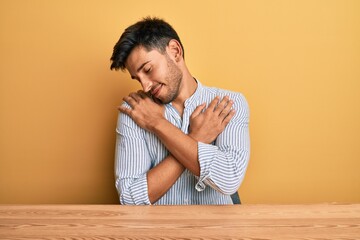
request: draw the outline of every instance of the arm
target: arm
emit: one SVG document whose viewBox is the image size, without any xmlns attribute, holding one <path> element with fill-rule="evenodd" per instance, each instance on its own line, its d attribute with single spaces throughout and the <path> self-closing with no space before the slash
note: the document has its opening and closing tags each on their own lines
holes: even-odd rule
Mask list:
<svg viewBox="0 0 360 240">
<path fill-rule="evenodd" d="M 170 155 L 165 158 L 162 162 L 151 169 L 151 159 L 148 151 L 146 142 L 143 136 L 143 130 L 125 114 L 120 114 L 119 117 L 117 129 L 117 136 L 115 158 L 116 187 L 118 191 L 121 204 L 134 204 L 138 205 L 151 204 L 157 201 L 174 183 L 182 173 L 185 168 Z M 160 181 L 156 179 L 162 179 Z"/>
<path fill-rule="evenodd" d="M 245 98 L 239 94 L 230 96 L 235 101 L 233 106 L 236 111 L 235 115 L 221 134 L 217 138 L 214 145 L 204 143 L 200 141 L 198 145 L 198 149 L 200 166 L 201 171 L 199 181 L 196 187 L 199 191 L 203 190 L 206 184 L 221 192 L 230 195 L 237 191 L 245 175 L 246 169 L 248 164 L 250 152 L 249 126 L 249 109 Z"/>
<path fill-rule="evenodd" d="M 118 124 L 118 142 L 116 150 L 116 175 L 117 181 L 116 185 L 120 196 L 120 200 L 122 204 L 149 204 L 155 202 L 164 195 L 180 176 L 185 168 L 173 155 L 169 155 L 158 165 L 150 169 L 151 162 L 149 154 L 146 150 L 146 143 L 141 135 L 142 129 L 126 114 L 121 114 L 121 120 Z M 164 122 L 158 121 L 159 125 L 162 124 L 167 127 L 161 130 L 166 133 L 168 131 L 167 126 L 171 126 L 170 130 L 176 130 L 170 134 L 180 134 L 175 136 L 172 143 L 176 146 L 181 147 L 185 153 L 189 150 L 188 145 L 182 145 L 178 138 L 180 135 L 187 136 L 171 124 L 165 118 Z M 211 142 L 223 129 L 228 121 L 224 121 L 223 115 L 220 120 L 213 119 L 212 123 L 221 122 L 220 128 L 213 128 L 211 132 L 207 132 L 208 139 L 206 139 L 198 133 L 194 135 L 206 142 Z M 150 119 L 150 116 L 157 116 L 158 114 L 163 117 L 163 106 L 156 104 L 152 106 L 156 108 L 149 107 L 154 103 L 152 101 L 144 108 L 151 111 L 146 115 L 146 119 Z M 197 142 L 191 138 L 187 137 L 193 143 L 193 147 L 192 151 L 197 155 Z M 129 106 L 124 105 L 119 108 L 123 112 L 127 112 L 130 110 Z M 194 114 L 199 114 L 205 106 L 205 104 L 196 109 Z M 180 155 L 181 151 L 175 149 L 176 154 Z M 230 119 L 231 115 L 227 115 L 225 119 Z M 229 104 L 226 109 L 231 109 Z M 198 167 L 199 167 L 197 159 L 195 159 Z M 138 151 L 139 147 L 142 151 Z M 133 146 L 137 146 L 135 149 Z"/>
<path fill-rule="evenodd" d="M 137 126 L 132 122 L 130 118 L 123 114 L 119 114 L 116 131 L 117 135 L 116 139 L 115 158 L 115 172 L 116 182 L 115 184 L 119 195 L 120 203 L 124 205 L 129 204 L 135 204 L 139 205 L 146 204 L 150 204 L 148 197 L 146 178 L 146 171 L 151 167 L 151 161 L 149 153 L 146 148 L 146 144 L 144 140 L 141 132 Z M 130 146 L 140 146 L 138 147 L 144 151 L 138 151 Z M 135 164 L 136 168 L 133 167 Z"/>
<path fill-rule="evenodd" d="M 196 186 L 197 191 L 203 191 L 207 185 L 224 194 L 230 195 L 237 191 L 245 175 L 249 159 L 250 149 L 249 131 L 248 127 L 249 119 L 249 112 L 246 100 L 241 94 L 232 94 L 233 101 L 226 96 L 220 101 L 219 97 L 214 99 L 206 110 L 202 111 L 205 106 L 200 106 L 191 114 L 189 134 L 196 142 L 196 150 L 192 149 L 193 145 L 183 145 L 183 149 L 175 144 L 181 144 L 180 141 L 174 142 L 171 135 L 162 136 L 161 139 L 168 142 L 167 147 L 182 164 L 190 170 L 192 157 L 193 151 L 196 153 L 196 161 L 193 166 L 198 167 L 193 171 L 194 175 L 199 176 L 199 180 Z M 232 106 L 235 110 L 231 110 Z M 215 141 L 214 144 L 209 144 Z"/>
<path fill-rule="evenodd" d="M 196 176 L 200 176 L 200 166 L 198 152 L 198 141 L 209 144 L 215 140 L 217 136 L 221 133 L 234 115 L 236 113 L 231 109 L 233 102 L 228 97 L 224 97 L 220 102 L 220 97 L 216 97 L 205 110 L 205 103 L 197 107 L 191 116 L 190 132 L 188 135 L 184 134 L 181 130 L 168 123 L 166 123 L 162 120 L 157 121 L 151 130 L 157 135 L 169 151 L 175 156 L 178 161 L 188 169 Z"/>
<path fill-rule="evenodd" d="M 231 106 L 232 102 L 221 101 L 217 112 L 213 102 L 217 103 L 216 99 L 210 104 L 208 109 L 202 114 L 192 116 L 190 134 L 186 135 L 169 123 L 164 118 L 162 113 L 157 111 L 151 107 L 153 103 L 145 96 L 133 94 L 123 100 L 126 100 L 133 108 L 120 110 L 126 113 L 144 128 L 155 133 L 167 148 L 181 164 L 187 168 L 197 176 L 199 176 L 199 181 L 195 188 L 201 192 L 208 185 L 225 194 L 231 194 L 237 191 L 244 176 L 248 164 L 250 149 L 248 124 L 249 118 L 248 106 L 245 98 L 241 95 L 234 95 L 234 107 L 237 112 L 224 111 L 225 115 L 230 117 L 228 118 L 224 117 L 224 121 L 219 121 L 224 115 L 222 110 L 227 106 Z M 213 133 L 222 128 L 225 129 L 215 141 L 215 145 L 209 144 L 211 139 L 215 139 L 217 135 Z M 218 127 L 214 127 L 210 124 L 215 123 L 224 123 Z M 228 127 L 224 127 L 229 123 Z"/>
<path fill-rule="evenodd" d="M 197 141 L 202 141 L 206 143 L 212 142 L 223 130 L 235 113 L 231 109 L 233 102 L 226 96 L 220 103 L 218 97 L 214 99 L 206 110 L 202 113 L 203 109 L 205 108 L 205 104 L 199 106 L 192 115 L 193 119 L 197 119 L 197 123 L 195 128 L 190 135 L 186 135 L 179 129 L 166 120 L 164 116 L 164 111 L 162 106 L 155 103 L 144 93 L 140 91 L 137 93 L 132 93 L 123 99 L 132 107 L 128 108 L 121 107 L 120 111 L 128 115 L 141 127 L 155 134 L 176 159 L 185 167 L 191 171 L 195 176 L 200 176 L 200 167 L 198 159 L 198 145 Z"/>
<path fill-rule="evenodd" d="M 171 154 L 165 158 L 162 162 L 155 167 L 149 170 L 147 174 L 148 190 L 149 198 L 151 203 L 155 203 L 158 200 L 165 194 L 181 175 L 185 169 Z"/>
</svg>

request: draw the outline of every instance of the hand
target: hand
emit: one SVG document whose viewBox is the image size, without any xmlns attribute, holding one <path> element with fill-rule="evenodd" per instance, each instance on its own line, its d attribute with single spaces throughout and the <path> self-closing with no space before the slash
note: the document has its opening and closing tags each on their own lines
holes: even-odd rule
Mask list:
<svg viewBox="0 0 360 240">
<path fill-rule="evenodd" d="M 189 136 L 200 142 L 209 143 L 213 142 L 217 137 L 225 128 L 235 114 L 235 110 L 231 109 L 233 102 L 228 96 L 225 96 L 219 103 L 220 97 L 215 97 L 210 104 L 207 109 L 205 109 L 206 105 L 204 104 L 200 105 L 195 109 L 190 118 L 190 123 Z"/>
<path fill-rule="evenodd" d="M 144 92 L 140 90 L 136 93 L 131 93 L 127 96 L 122 99 L 129 104 L 131 108 L 130 109 L 123 106 L 119 106 L 118 108 L 121 112 L 126 114 L 130 116 L 140 127 L 149 131 L 152 131 L 153 127 L 162 119 L 164 119 L 164 106 L 156 103 Z"/>
</svg>

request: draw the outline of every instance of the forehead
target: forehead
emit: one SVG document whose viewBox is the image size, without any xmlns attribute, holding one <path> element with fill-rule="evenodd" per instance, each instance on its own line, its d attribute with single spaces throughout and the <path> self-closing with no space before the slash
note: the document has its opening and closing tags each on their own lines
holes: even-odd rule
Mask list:
<svg viewBox="0 0 360 240">
<path fill-rule="evenodd" d="M 146 62 L 150 61 L 154 61 L 158 59 L 158 58 L 162 56 L 162 54 L 156 49 L 147 50 L 145 47 L 141 46 L 136 46 L 130 53 L 126 60 L 125 65 L 125 66 L 130 72 L 135 71 L 143 64 Z"/>
</svg>

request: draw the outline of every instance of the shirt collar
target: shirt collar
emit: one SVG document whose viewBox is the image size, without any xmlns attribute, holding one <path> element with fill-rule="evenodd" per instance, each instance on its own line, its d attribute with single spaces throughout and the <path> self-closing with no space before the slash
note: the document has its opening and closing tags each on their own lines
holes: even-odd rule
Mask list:
<svg viewBox="0 0 360 240">
<path fill-rule="evenodd" d="M 196 103 L 196 100 L 200 98 L 203 87 L 201 83 L 196 79 L 194 78 L 197 83 L 197 87 L 195 91 L 192 96 L 191 96 L 187 99 L 185 101 L 184 106 L 185 108 L 192 105 L 192 104 Z"/>
</svg>

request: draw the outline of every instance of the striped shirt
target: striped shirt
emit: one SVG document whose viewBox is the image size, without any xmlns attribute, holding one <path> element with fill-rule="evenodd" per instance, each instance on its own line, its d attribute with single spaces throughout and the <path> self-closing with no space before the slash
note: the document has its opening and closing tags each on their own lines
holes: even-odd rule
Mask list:
<svg viewBox="0 0 360 240">
<path fill-rule="evenodd" d="M 244 177 L 248 164 L 250 151 L 249 128 L 249 109 L 245 98 L 242 94 L 216 88 L 205 87 L 198 80 L 198 86 L 194 94 L 185 101 L 183 114 L 182 118 L 171 103 L 165 105 L 165 118 L 187 135 L 189 127 L 190 117 L 195 108 L 204 102 L 208 104 L 217 96 L 223 97 L 228 95 L 234 102 L 233 107 L 236 111 L 235 115 L 223 131 L 212 144 L 198 143 L 198 158 L 200 166 L 200 177 L 194 176 L 190 171 L 185 170 L 172 187 L 154 204 L 163 205 L 212 204 L 233 204 L 230 195 L 237 191 Z M 115 166 L 116 186 L 121 204 L 150 205 L 147 184 L 147 172 L 161 162 L 169 153 L 159 139 L 152 133 L 140 128 L 127 114 L 119 114 L 116 132 L 117 132 L 115 159 Z"/>
</svg>

